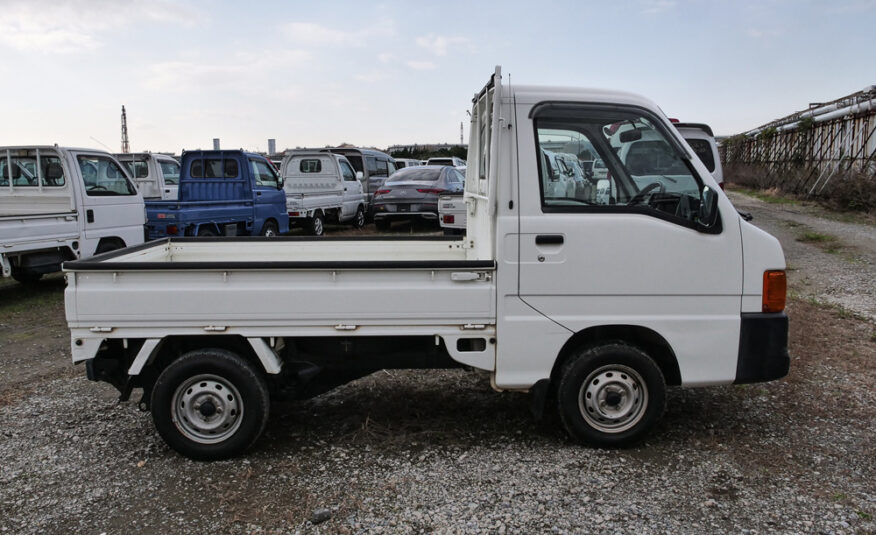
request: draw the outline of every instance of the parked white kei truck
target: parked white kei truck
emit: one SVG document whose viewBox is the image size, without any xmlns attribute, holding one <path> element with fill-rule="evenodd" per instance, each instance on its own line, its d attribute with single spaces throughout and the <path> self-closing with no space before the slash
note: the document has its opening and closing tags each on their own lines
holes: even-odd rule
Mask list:
<svg viewBox="0 0 876 535">
<path fill-rule="evenodd" d="M 67 264 L 66 315 L 71 332 L 73 362 L 86 364 L 88 378 L 115 384 L 125 400 L 134 388 L 143 388 L 142 406 L 150 409 L 159 434 L 179 453 L 197 459 L 220 459 L 238 454 L 256 441 L 266 424 L 273 394 L 308 398 L 380 369 L 470 367 L 486 371 L 497 391 L 530 391 L 534 414 L 555 406 L 565 429 L 574 440 L 601 446 L 622 446 L 641 439 L 662 415 L 668 384 L 689 387 L 765 381 L 783 377 L 789 370 L 783 253 L 778 240 L 744 221 L 656 104 L 633 94 L 612 91 L 502 85 L 500 68 L 473 100 L 466 183 L 467 232 L 463 240 L 444 237 L 368 238 L 168 239 Z M 611 192 L 603 200 L 546 194 L 542 144 L 587 139 L 610 169 Z M 609 134 L 618 122 L 659 134 L 686 171 L 640 188 L 613 150 Z"/>
<path fill-rule="evenodd" d="M 144 243 L 145 202 L 116 160 L 106 152 L 87 149 L 64 148 L 56 146 L 30 146 L 0 147 L 0 263 L 4 277 L 10 276 L 22 283 L 35 282 L 44 274 L 59 271 L 64 261 L 86 258 L 95 254 Z"/>
<path fill-rule="evenodd" d="M 180 171 L 180 164 L 174 157 L 165 154 L 144 152 L 146 153 L 117 153 L 113 155 L 125 166 L 142 196 L 146 199 L 177 200 Z"/>
<path fill-rule="evenodd" d="M 325 221 L 348 223 L 357 228 L 364 226 L 366 218 L 366 197 L 361 183 L 350 162 L 343 155 L 323 151 L 301 150 L 294 150 L 286 153 L 281 165 L 280 172 L 283 182 L 290 225 L 306 226 L 309 232 L 317 237 L 323 235 Z"/>
</svg>

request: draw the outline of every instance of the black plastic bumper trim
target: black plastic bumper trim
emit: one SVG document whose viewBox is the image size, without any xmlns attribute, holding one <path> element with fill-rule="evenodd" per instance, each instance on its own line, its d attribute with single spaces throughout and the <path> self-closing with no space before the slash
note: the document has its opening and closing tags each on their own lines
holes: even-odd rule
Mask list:
<svg viewBox="0 0 876 535">
<path fill-rule="evenodd" d="M 741 318 L 741 324 L 738 359 L 735 384 L 740 384 L 770 381 L 784 377 L 789 373 L 790 359 L 788 351 L 788 316 L 783 313 L 742 313 Z"/>
</svg>

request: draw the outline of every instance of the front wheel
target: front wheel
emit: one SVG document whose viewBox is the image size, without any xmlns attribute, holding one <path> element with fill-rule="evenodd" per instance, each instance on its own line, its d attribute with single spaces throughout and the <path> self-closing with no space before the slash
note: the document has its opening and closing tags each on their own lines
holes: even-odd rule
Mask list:
<svg viewBox="0 0 876 535">
<path fill-rule="evenodd" d="M 621 447 L 630 445 L 642 439 L 662 415 L 665 406 L 666 390 L 663 374 L 654 361 L 641 349 L 619 342 L 589 348 L 573 356 L 564 366 L 561 372 L 557 393 L 557 399 L 559 414 L 565 429 L 573 439 L 601 447 Z"/>
<path fill-rule="evenodd" d="M 234 353 L 220 349 L 202 349 L 188 352 L 166 367 L 159 376 L 152 391 L 151 410 L 156 429 L 169 446 L 186 457 L 205 461 L 225 459 L 238 455 L 252 445 L 263 432 L 268 419 L 270 401 L 265 377 L 254 366 Z"/>
<path fill-rule="evenodd" d="M 278 225 L 273 221 L 267 221 L 262 228 L 260 235 L 264 237 L 275 237 L 279 235 Z"/>
</svg>

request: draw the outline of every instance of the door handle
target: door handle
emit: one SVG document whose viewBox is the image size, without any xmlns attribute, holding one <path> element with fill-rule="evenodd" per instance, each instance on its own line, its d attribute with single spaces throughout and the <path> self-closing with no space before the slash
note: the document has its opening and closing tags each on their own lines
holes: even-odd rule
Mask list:
<svg viewBox="0 0 876 535">
<path fill-rule="evenodd" d="M 258 196 L 261 196 L 262 194 L 262 192 L 256 192 L 257 197 Z"/>
<path fill-rule="evenodd" d="M 538 245 L 560 245 L 564 243 L 564 239 L 563 235 L 557 234 L 552 234 L 548 235 L 537 235 L 534 242 Z"/>
<path fill-rule="evenodd" d="M 88 223 L 93 223 L 94 221 L 94 214 L 92 209 L 87 209 L 86 212 L 86 219 Z"/>
</svg>

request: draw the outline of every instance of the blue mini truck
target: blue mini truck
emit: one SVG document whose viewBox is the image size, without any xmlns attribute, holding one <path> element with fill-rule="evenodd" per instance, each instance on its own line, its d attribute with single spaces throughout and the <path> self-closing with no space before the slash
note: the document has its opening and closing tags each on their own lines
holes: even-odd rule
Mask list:
<svg viewBox="0 0 876 535">
<path fill-rule="evenodd" d="M 270 162 L 260 155 L 239 150 L 220 150 L 204 151 L 183 151 L 181 161 L 178 200 L 151 200 L 146 203 L 147 218 L 146 235 L 148 240 L 180 236 L 275 236 L 289 231 L 289 220 L 286 208 L 286 198 L 280 179 Z"/>
</svg>

